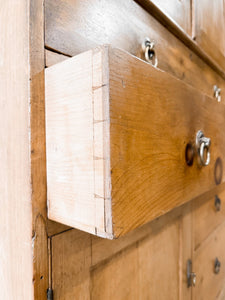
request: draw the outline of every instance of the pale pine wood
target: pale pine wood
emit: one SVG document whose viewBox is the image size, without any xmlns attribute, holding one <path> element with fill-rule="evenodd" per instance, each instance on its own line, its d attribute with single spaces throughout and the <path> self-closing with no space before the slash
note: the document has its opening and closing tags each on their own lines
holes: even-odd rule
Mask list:
<svg viewBox="0 0 225 300">
<path fill-rule="evenodd" d="M 92 50 L 46 69 L 46 101 L 48 186 L 49 216 L 53 220 L 102 236 L 117 237 L 131 230 L 208 191 L 216 186 L 214 179 L 214 164 L 219 155 L 223 161 L 223 152 L 224 142 L 217 129 L 224 126 L 224 106 L 218 103 L 163 72 L 121 50 L 103 47 Z M 207 167 L 199 168 L 196 158 L 192 167 L 187 166 L 185 159 L 185 147 L 190 141 L 194 142 L 196 133 L 201 129 L 212 139 L 211 154 L 211 164 Z M 217 116 L 216 123 L 213 116 Z M 111 228 L 113 223 L 113 233 Z"/>
<path fill-rule="evenodd" d="M 48 67 L 65 60 L 69 57 L 58 53 L 53 52 L 49 50 L 45 49 L 45 66 Z M 54 236 L 52 235 L 58 234 L 62 232 L 66 231 L 70 229 L 70 227 L 60 223 L 47 219 L 47 233 L 49 237 Z"/>
<path fill-rule="evenodd" d="M 1 202 L 0 221 L 0 299 L 9 300 L 15 299 L 20 300 L 29 300 L 33 299 L 32 267 L 32 222 L 30 160 L 30 144 L 29 137 L 30 133 L 29 110 L 29 1 L 25 0 L 16 1 L 10 0 L 1 2 L 0 17 L 1 54 L 0 57 L 0 117 L 1 121 L 0 132 L 0 155 L 1 159 L 0 178 Z"/>
<path fill-rule="evenodd" d="M 212 57 L 204 54 L 196 43 L 185 33 L 177 31 L 177 26 L 160 11 L 157 6 L 149 0 L 140 0 L 139 3 L 145 7 L 148 11 L 143 8 L 132 0 L 121 1 L 117 0 L 110 1 L 106 0 L 92 0 L 91 2 L 87 0 L 67 0 L 66 5 L 64 0 L 45 0 L 45 17 L 46 31 L 45 42 L 46 46 L 71 56 L 81 53 L 101 44 L 108 43 L 115 47 L 123 49 L 138 57 L 144 58 L 141 48 L 141 44 L 147 35 L 155 41 L 158 60 L 158 68 L 164 70 L 187 83 L 201 90 L 210 96 L 213 96 L 213 87 L 216 83 L 222 90 L 225 89 L 225 82 L 218 74 L 211 69 L 212 65 Z M 172 2 L 180 2 L 180 6 L 184 7 L 189 0 L 181 1 L 173 0 Z M 173 26 L 172 30 L 175 35 L 168 31 L 172 22 Z M 161 1 L 155 0 L 163 6 L 165 1 Z M 153 17 L 157 17 L 162 24 L 161 24 Z M 197 55 L 201 52 L 201 58 Z"/>
<path fill-rule="evenodd" d="M 204 240 L 225 220 L 225 191 L 223 191 L 219 193 L 213 193 L 213 195 L 210 195 L 210 198 L 206 197 L 202 198 L 197 201 L 193 201 L 193 205 L 194 231 L 194 245 L 195 249 L 199 247 Z M 220 211 L 216 211 L 215 206 L 215 195 L 218 195 L 221 201 L 221 209 Z"/>
<path fill-rule="evenodd" d="M 223 222 L 201 245 L 198 249 L 194 254 L 193 261 L 193 269 L 197 275 L 197 282 L 195 288 L 193 288 L 193 300 L 218 299 L 224 299 L 223 297 L 225 290 L 224 286 L 225 282 L 225 254 L 224 249 L 225 241 L 225 237 L 224 233 L 225 229 L 225 222 Z M 221 264 L 221 268 L 219 274 L 214 274 L 214 261 L 216 257 L 220 260 Z"/>
</svg>

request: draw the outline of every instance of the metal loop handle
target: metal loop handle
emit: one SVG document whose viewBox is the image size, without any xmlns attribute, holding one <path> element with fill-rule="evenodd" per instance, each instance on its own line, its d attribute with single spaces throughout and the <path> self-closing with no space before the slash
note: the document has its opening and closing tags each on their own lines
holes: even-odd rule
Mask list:
<svg viewBox="0 0 225 300">
<path fill-rule="evenodd" d="M 148 38 L 145 38 L 145 40 L 142 45 L 142 48 L 145 56 L 145 60 L 150 63 L 155 67 L 157 67 L 158 63 L 158 61 L 156 53 L 154 47 L 155 49 L 155 43 Z"/>
<path fill-rule="evenodd" d="M 198 150 L 199 158 L 200 165 L 205 166 L 209 165 L 210 161 L 210 150 L 211 140 L 212 139 L 205 137 L 202 131 L 198 131 L 196 138 L 196 145 Z M 206 149 L 206 160 L 204 155 L 205 151 Z"/>
</svg>

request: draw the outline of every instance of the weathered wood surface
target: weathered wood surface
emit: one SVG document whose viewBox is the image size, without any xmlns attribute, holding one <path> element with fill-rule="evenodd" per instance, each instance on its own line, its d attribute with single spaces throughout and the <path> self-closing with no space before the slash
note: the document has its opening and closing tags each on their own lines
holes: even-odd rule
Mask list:
<svg viewBox="0 0 225 300">
<path fill-rule="evenodd" d="M 225 106 L 221 104 L 167 74 L 156 69 L 124 51 L 105 46 L 84 53 L 47 69 L 46 74 L 46 108 L 47 152 L 49 217 L 54 220 L 99 235 L 117 237 L 208 191 L 216 186 L 214 175 L 217 157 L 221 159 L 222 176 L 224 174 L 223 165 L 224 153 L 223 155 L 224 140 L 219 129 L 224 127 Z M 201 129 L 211 140 L 211 164 L 206 167 L 199 167 L 196 156 L 192 167 L 186 165 L 185 148 L 189 142 L 195 143 L 196 132 Z"/>
<path fill-rule="evenodd" d="M 10 0 L 1 2 L 0 17 L 1 54 L 0 57 L 0 117 L 1 121 L 0 132 L 0 156 L 1 160 L 0 177 L 1 204 L 0 221 L 0 299 L 9 300 L 15 299 L 22 300 L 26 299 L 29 300 L 33 299 L 32 266 L 32 218 L 31 195 L 30 152 L 29 90 L 29 0 L 24 0 L 18 1 Z"/>
</svg>

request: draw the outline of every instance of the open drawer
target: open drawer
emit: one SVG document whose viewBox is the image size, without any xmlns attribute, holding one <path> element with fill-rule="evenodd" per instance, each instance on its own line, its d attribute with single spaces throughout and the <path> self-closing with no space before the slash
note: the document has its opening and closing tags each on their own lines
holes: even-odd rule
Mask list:
<svg viewBox="0 0 225 300">
<path fill-rule="evenodd" d="M 219 103 L 162 71 L 120 49 L 103 46 L 76 56 L 46 69 L 46 128 L 48 215 L 50 219 L 106 238 L 115 238 L 161 215 L 209 190 L 224 181 L 223 170 L 225 139 L 224 131 L 225 125 L 225 106 Z M 210 139 L 202 139 L 198 134 L 198 143 L 196 143 L 196 137 L 200 130 Z"/>
</svg>

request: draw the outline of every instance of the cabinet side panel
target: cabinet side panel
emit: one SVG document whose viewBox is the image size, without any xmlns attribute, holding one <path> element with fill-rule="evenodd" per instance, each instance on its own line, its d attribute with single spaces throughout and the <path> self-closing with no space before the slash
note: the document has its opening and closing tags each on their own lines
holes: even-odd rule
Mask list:
<svg viewBox="0 0 225 300">
<path fill-rule="evenodd" d="M 1 2 L 0 17 L 1 54 L 0 57 L 0 117 L 1 121 L 0 132 L 0 157 L 1 161 L 0 176 L 0 192 L 1 196 L 0 227 L 0 299 L 9 300 L 14 299 L 21 300 L 25 299 L 29 300 L 33 299 L 32 264 L 32 220 L 31 197 L 30 146 L 30 120 L 29 122 L 30 97 L 29 84 L 30 86 L 29 47 L 29 0 L 23 0 L 17 1 L 11 0 Z"/>
</svg>

